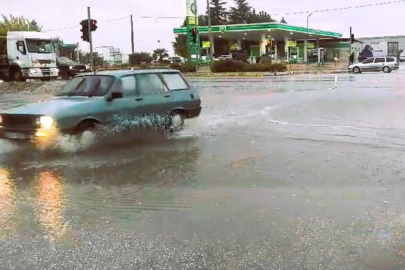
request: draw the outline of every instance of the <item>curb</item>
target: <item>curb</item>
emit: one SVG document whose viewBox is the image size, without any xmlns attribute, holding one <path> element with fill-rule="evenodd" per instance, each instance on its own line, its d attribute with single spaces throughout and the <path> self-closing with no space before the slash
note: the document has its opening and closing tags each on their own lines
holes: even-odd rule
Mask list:
<svg viewBox="0 0 405 270">
<path fill-rule="evenodd" d="M 315 74 L 313 75 L 322 74 L 339 74 L 348 73 L 348 71 L 346 70 L 331 70 L 329 71 L 298 71 L 276 72 L 271 72 L 259 73 L 261 72 L 253 73 L 226 73 L 220 74 L 222 73 L 213 73 L 215 74 L 210 73 L 205 75 L 198 75 L 191 73 L 187 73 L 183 74 L 188 78 L 197 79 L 205 79 L 228 78 L 247 78 L 268 77 L 285 76 L 294 75 Z"/>
</svg>

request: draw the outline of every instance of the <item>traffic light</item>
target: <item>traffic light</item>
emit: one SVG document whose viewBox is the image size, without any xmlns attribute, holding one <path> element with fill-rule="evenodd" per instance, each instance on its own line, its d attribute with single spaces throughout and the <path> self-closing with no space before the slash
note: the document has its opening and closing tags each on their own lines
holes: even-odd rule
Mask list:
<svg viewBox="0 0 405 270">
<path fill-rule="evenodd" d="M 355 34 L 351 34 L 350 37 L 350 43 L 354 43 L 355 40 L 354 35 Z"/>
<path fill-rule="evenodd" d="M 98 29 L 97 25 L 97 21 L 92 19 L 90 21 L 90 25 L 91 31 L 96 31 L 97 27 Z"/>
<path fill-rule="evenodd" d="M 88 20 L 82 20 L 80 24 L 82 26 L 81 33 L 82 31 L 82 35 L 81 37 L 83 41 L 90 42 L 88 27 L 89 27 L 88 22 Z"/>
<path fill-rule="evenodd" d="M 197 41 L 198 29 L 196 28 L 192 28 L 191 33 L 192 33 L 193 43 L 197 43 Z"/>
</svg>

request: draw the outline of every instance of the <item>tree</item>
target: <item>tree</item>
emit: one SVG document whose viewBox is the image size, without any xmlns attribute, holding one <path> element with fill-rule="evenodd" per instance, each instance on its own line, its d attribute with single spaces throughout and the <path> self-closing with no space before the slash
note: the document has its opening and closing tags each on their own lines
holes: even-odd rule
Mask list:
<svg viewBox="0 0 405 270">
<path fill-rule="evenodd" d="M 142 63 L 146 63 L 148 64 L 152 62 L 153 58 L 150 53 L 144 52 L 141 52 L 139 53 L 130 54 L 129 57 L 129 63 L 132 65 L 138 65 Z"/>
<path fill-rule="evenodd" d="M 153 52 L 152 56 L 154 60 L 160 62 L 160 63 L 164 60 L 162 59 L 169 56 L 167 49 L 163 49 L 159 48 L 160 49 L 155 49 Z"/>
<path fill-rule="evenodd" d="M 187 36 L 185 35 L 179 35 L 175 37 L 175 41 L 172 43 L 175 54 L 185 58 L 188 58 L 189 56 L 189 50 L 187 44 Z"/>
<path fill-rule="evenodd" d="M 281 23 L 287 24 L 287 22 L 283 16 L 280 22 Z"/>
<path fill-rule="evenodd" d="M 198 18 L 198 25 L 201 26 L 207 26 L 208 24 L 208 17 L 205 15 L 199 15 Z"/>
<path fill-rule="evenodd" d="M 258 13 L 256 13 L 255 9 L 253 9 L 248 18 L 248 23 L 261 23 L 270 22 L 274 22 L 277 20 L 272 19 L 270 15 L 267 12 L 261 11 Z"/>
<path fill-rule="evenodd" d="M 96 52 L 93 52 L 93 60 L 94 66 L 103 66 L 107 64 L 108 63 L 104 60 L 103 56 Z M 86 64 L 90 64 L 90 53 L 85 52 L 80 58 L 81 58 L 81 62 Z"/>
<path fill-rule="evenodd" d="M 244 24 L 248 23 L 248 20 L 251 13 L 251 7 L 247 2 L 247 0 L 234 0 L 235 2 L 235 7 L 231 7 L 230 12 L 229 19 L 229 23 L 232 24 Z"/>
<path fill-rule="evenodd" d="M 210 9 L 211 25 L 223 25 L 227 23 L 227 11 L 225 7 L 226 3 L 225 1 L 217 0 L 211 0 L 210 5 Z"/>
<path fill-rule="evenodd" d="M 10 14 L 8 18 L 6 15 L 1 15 L 0 22 L 0 33 L 5 33 L 9 31 L 34 31 L 38 32 L 42 31 L 42 29 L 35 20 L 30 20 L 22 16 L 18 17 L 15 17 L 11 15 Z"/>
</svg>

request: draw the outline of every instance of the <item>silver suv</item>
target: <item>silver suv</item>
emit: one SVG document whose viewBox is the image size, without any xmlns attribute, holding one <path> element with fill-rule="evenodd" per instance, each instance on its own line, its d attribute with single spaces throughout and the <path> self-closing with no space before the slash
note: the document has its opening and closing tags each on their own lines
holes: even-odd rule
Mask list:
<svg viewBox="0 0 405 270">
<path fill-rule="evenodd" d="M 348 69 L 349 72 L 357 73 L 368 72 L 375 72 L 382 71 L 385 73 L 389 73 L 393 70 L 397 70 L 399 67 L 399 63 L 397 58 L 395 57 L 370 57 L 372 58 L 368 58 L 361 63 L 357 63 L 349 66 Z"/>
</svg>

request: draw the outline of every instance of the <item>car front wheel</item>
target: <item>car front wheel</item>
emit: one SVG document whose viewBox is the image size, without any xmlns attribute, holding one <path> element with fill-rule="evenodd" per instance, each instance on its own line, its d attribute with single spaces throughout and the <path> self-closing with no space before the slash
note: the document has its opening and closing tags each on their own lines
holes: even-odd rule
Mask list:
<svg viewBox="0 0 405 270">
<path fill-rule="evenodd" d="M 361 73 L 361 71 L 359 67 L 354 67 L 353 69 L 353 73 Z"/>
<path fill-rule="evenodd" d="M 183 129 L 185 120 L 184 113 L 179 111 L 176 111 L 172 113 L 169 120 L 169 130 L 173 132 L 177 132 L 182 130 Z"/>
<path fill-rule="evenodd" d="M 386 67 L 383 68 L 383 72 L 386 73 L 390 73 L 391 71 L 391 69 L 390 68 L 386 66 Z"/>
</svg>

